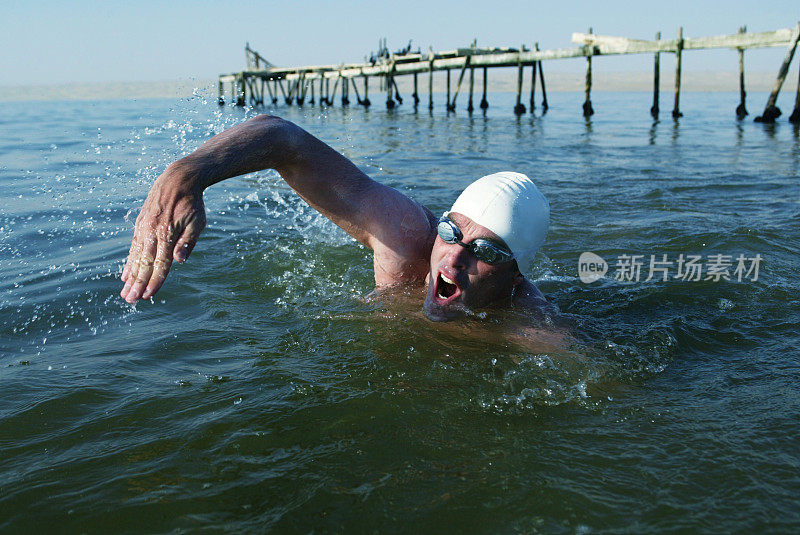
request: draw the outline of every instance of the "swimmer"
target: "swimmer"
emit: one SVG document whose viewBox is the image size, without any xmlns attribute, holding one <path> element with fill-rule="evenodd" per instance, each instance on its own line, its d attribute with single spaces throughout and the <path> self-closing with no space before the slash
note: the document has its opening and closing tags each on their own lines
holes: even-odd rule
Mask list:
<svg viewBox="0 0 800 535">
<path fill-rule="evenodd" d="M 307 203 L 373 251 L 375 285 L 379 289 L 404 284 L 427 289 L 423 309 L 430 320 L 447 322 L 469 311 L 493 307 L 512 307 L 525 311 L 540 312 L 549 306 L 541 292 L 523 274 L 547 235 L 549 224 L 549 204 L 531 179 L 518 172 L 499 172 L 476 180 L 461 193 L 450 210 L 437 218 L 431 211 L 394 189 L 372 180 L 342 155 L 295 124 L 274 116 L 260 115 L 214 136 L 191 154 L 169 165 L 154 183 L 137 218 L 131 246 L 121 277 L 124 285 L 120 295 L 129 303 L 153 297 L 163 284 L 173 262 L 185 262 L 206 224 L 203 191 L 213 184 L 229 178 L 269 168 L 274 169 Z"/>
</svg>

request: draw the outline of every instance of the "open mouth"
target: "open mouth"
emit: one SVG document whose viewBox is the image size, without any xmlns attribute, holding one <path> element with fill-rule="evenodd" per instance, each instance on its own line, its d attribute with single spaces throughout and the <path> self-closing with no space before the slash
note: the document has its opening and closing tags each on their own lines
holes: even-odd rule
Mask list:
<svg viewBox="0 0 800 535">
<path fill-rule="evenodd" d="M 441 304 L 449 303 L 460 295 L 461 291 L 456 282 L 442 273 L 439 273 L 436 282 L 435 294 Z"/>
</svg>

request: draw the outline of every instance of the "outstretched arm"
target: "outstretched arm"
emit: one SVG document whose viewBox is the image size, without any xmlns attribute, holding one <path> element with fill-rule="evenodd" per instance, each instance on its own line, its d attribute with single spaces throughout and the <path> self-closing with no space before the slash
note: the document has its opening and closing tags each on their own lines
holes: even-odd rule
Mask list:
<svg viewBox="0 0 800 535">
<path fill-rule="evenodd" d="M 372 180 L 346 158 L 298 126 L 274 116 L 261 115 L 227 130 L 212 138 L 191 154 L 173 163 L 155 181 L 137 219 L 131 247 L 122 275 L 124 286 L 120 295 L 130 303 L 153 296 L 164 282 L 173 261 L 182 262 L 188 257 L 205 225 L 205 212 L 202 196 L 204 189 L 227 178 L 269 168 L 275 169 L 294 190 L 313 207 L 375 252 L 376 280 L 379 284 L 399 280 L 424 267 L 433 235 L 432 215 L 424 208 L 396 190 Z"/>
</svg>

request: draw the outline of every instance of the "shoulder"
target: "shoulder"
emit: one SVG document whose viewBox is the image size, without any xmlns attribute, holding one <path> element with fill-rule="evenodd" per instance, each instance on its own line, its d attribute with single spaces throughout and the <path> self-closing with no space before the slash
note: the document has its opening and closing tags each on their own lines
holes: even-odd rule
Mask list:
<svg viewBox="0 0 800 535">
<path fill-rule="evenodd" d="M 513 297 L 513 301 L 514 306 L 540 312 L 550 312 L 555 310 L 555 306 L 548 302 L 544 295 L 526 276 L 521 283 L 516 288 Z"/>
<path fill-rule="evenodd" d="M 423 283 L 429 271 L 430 255 L 436 235 L 436 218 L 427 208 L 413 201 L 399 209 L 390 209 L 383 213 L 394 219 L 384 225 L 394 228 L 392 232 L 383 234 L 382 239 L 376 239 L 370 244 L 374 252 L 374 266 L 376 287 L 389 286 L 401 283 Z"/>
</svg>

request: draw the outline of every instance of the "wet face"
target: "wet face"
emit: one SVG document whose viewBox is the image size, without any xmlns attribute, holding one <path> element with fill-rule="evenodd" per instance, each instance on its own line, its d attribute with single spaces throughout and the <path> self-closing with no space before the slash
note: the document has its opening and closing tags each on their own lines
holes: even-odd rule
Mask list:
<svg viewBox="0 0 800 535">
<path fill-rule="evenodd" d="M 465 310 L 473 310 L 486 307 L 511 297 L 514 286 L 523 280 L 514 261 L 493 265 L 478 260 L 472 252 L 457 243 L 448 244 L 437 235 L 431 254 L 430 269 L 427 280 L 427 292 L 424 308 L 427 317 L 435 321 L 446 321 L 462 315 Z M 497 235 L 463 215 L 451 212 L 449 218 L 457 224 L 463 235 L 462 242 L 469 245 L 474 239 L 481 238 L 503 243 Z"/>
</svg>

